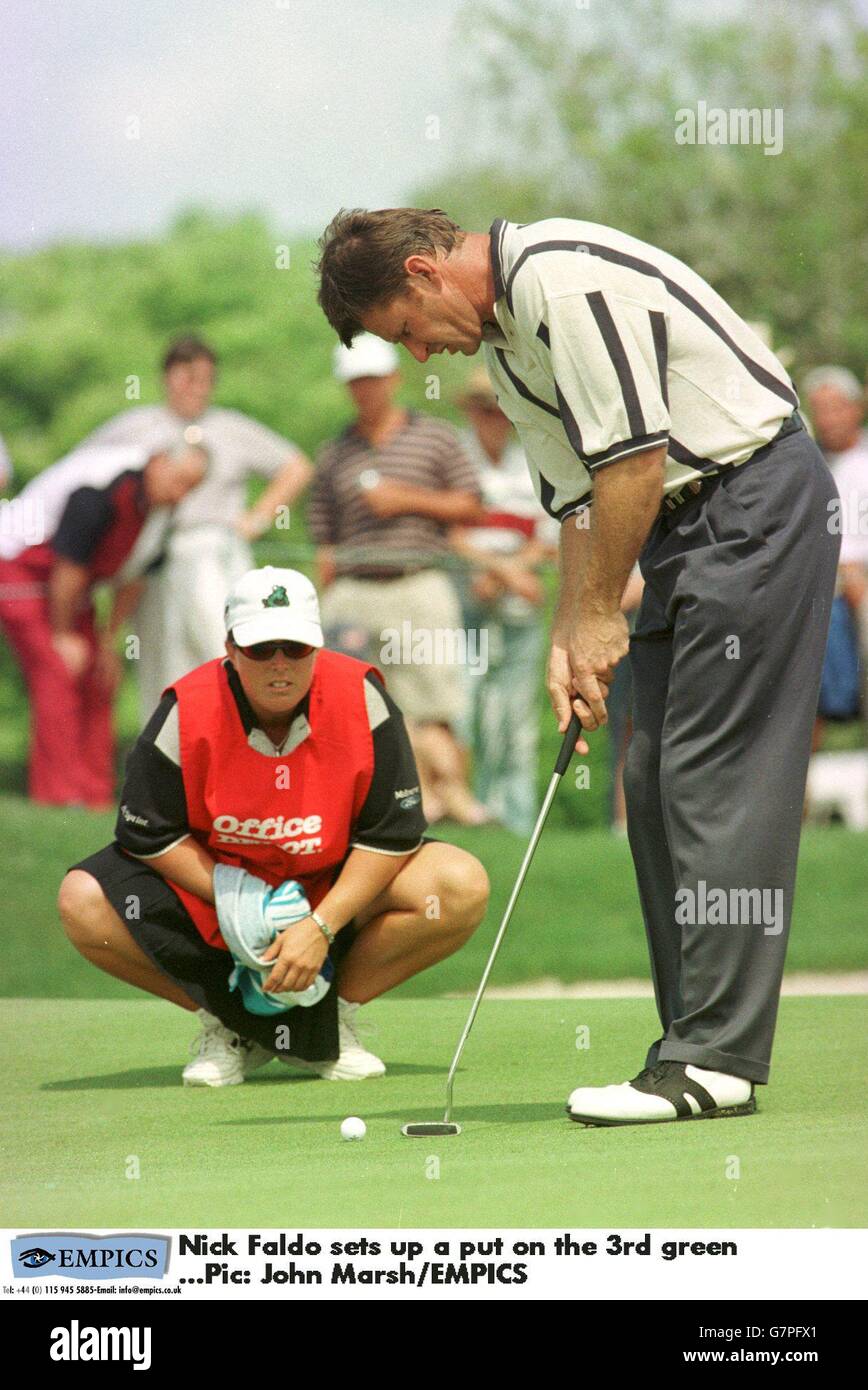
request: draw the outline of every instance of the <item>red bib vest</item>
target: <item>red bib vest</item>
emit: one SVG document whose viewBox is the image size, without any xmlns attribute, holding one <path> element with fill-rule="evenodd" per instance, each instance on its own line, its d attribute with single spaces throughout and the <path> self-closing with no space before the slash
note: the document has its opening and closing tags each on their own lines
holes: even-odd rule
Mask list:
<svg viewBox="0 0 868 1390">
<path fill-rule="evenodd" d="M 348 849 L 352 831 L 370 788 L 373 772 L 373 744 L 365 698 L 365 676 L 376 668 L 356 659 L 321 648 L 316 656 L 307 717 L 312 732 L 290 753 L 271 757 L 251 749 L 221 658 L 202 665 L 174 684 L 178 704 L 181 764 L 190 832 L 217 861 L 246 869 L 275 886 L 288 879 L 297 879 L 313 907 L 326 894 Z M 215 908 L 172 882 L 201 935 L 211 945 L 224 948 Z"/>
</svg>

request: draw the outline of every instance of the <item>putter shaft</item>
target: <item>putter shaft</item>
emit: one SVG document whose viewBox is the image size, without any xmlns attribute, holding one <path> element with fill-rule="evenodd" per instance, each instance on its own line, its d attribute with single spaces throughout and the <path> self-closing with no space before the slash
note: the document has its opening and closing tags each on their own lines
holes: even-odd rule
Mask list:
<svg viewBox="0 0 868 1390">
<path fill-rule="evenodd" d="M 570 762 L 581 727 L 578 716 L 574 713 L 565 735 L 560 753 L 517 877 L 492 948 L 466 1023 L 455 1052 L 446 1081 L 446 1104 L 443 1124 L 451 1123 L 454 1079 L 461 1056 L 475 1019 L 500 947 L 544 826 L 559 783 Z"/>
</svg>

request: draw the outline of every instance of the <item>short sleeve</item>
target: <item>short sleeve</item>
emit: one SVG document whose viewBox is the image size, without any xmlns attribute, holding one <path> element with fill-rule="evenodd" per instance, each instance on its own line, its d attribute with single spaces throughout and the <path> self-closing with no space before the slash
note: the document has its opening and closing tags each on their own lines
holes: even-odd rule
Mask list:
<svg viewBox="0 0 868 1390">
<path fill-rule="evenodd" d="M 422 809 L 419 776 L 401 711 L 375 676 L 369 674 L 366 680 L 366 696 L 373 740 L 374 768 L 370 789 L 352 831 L 351 846 L 394 855 L 410 854 L 419 848 L 427 825 Z"/>
<path fill-rule="evenodd" d="M 308 495 L 306 518 L 308 530 L 315 543 L 322 545 L 336 544 L 339 532 L 336 502 L 334 493 L 332 468 L 329 463 L 330 453 L 324 449 L 319 454 L 313 480 Z"/>
<path fill-rule="evenodd" d="M 85 566 L 111 524 L 113 515 L 112 503 L 106 491 L 89 487 L 81 487 L 71 494 L 62 513 L 59 524 L 51 542 L 51 546 L 55 554 L 75 564 Z"/>
<path fill-rule="evenodd" d="M 595 290 L 555 296 L 549 299 L 537 335 L 550 354 L 558 407 L 568 440 L 591 474 L 633 453 L 653 449 L 667 443 L 670 424 L 666 390 L 667 344 L 665 314 L 606 290 Z"/>
<path fill-rule="evenodd" d="M 189 835 L 186 799 L 180 762 L 177 709 L 175 692 L 166 693 L 129 754 L 115 831 L 116 841 L 126 850 L 138 858 L 150 858 L 164 853 Z"/>
<path fill-rule="evenodd" d="M 300 452 L 298 446 L 261 423 L 239 413 L 234 420 L 235 444 L 245 465 L 250 472 L 265 478 L 272 478 L 278 474 L 292 456 Z"/>
</svg>

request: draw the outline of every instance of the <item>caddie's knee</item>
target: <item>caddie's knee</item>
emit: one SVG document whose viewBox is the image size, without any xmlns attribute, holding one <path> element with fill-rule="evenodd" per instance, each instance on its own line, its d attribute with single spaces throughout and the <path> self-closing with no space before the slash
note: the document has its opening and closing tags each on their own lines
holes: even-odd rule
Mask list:
<svg viewBox="0 0 868 1390">
<path fill-rule="evenodd" d="M 440 865 L 437 887 L 443 921 L 449 927 L 468 937 L 484 918 L 490 894 L 490 885 L 487 873 L 481 863 L 468 852 L 453 847 L 453 853 Z"/>
<path fill-rule="evenodd" d="M 58 907 L 65 934 L 77 948 L 103 940 L 104 933 L 101 929 L 107 902 L 101 886 L 93 876 L 85 871 L 73 869 L 64 876 L 58 895 Z"/>
</svg>

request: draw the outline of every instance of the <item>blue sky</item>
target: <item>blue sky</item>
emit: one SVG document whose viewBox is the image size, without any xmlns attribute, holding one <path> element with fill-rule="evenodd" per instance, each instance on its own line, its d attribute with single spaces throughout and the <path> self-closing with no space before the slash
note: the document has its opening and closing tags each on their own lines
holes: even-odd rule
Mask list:
<svg viewBox="0 0 868 1390">
<path fill-rule="evenodd" d="M 417 182 L 459 159 L 466 108 L 457 77 L 453 21 L 464 0 L 333 0 L 105 0 L 13 0 L 2 22 L 4 65 L 0 115 L 3 196 L 0 200 L 0 245 L 22 248 L 69 236 L 111 238 L 159 232 L 179 206 L 202 203 L 224 209 L 258 207 L 268 211 L 281 231 L 320 230 L 339 205 L 385 206 L 402 201 Z"/>
<path fill-rule="evenodd" d="M 0 25 L 4 75 L 0 95 L 0 247 L 22 249 L 71 236 L 94 240 L 158 234 L 177 210 L 195 204 L 228 211 L 258 207 L 284 236 L 307 230 L 318 233 L 339 206 L 388 206 L 404 202 L 440 170 L 459 167 L 469 145 L 491 147 L 466 89 L 471 60 L 454 28 L 457 14 L 476 0 L 8 0 Z M 580 24 L 604 18 L 611 0 L 545 0 Z M 718 0 L 708 18 L 736 20 L 750 14 L 750 0 Z M 704 11 L 694 0 L 682 0 L 694 19 Z M 868 0 L 855 0 L 859 14 L 868 17 Z M 808 23 L 813 4 L 798 1 Z"/>
</svg>

